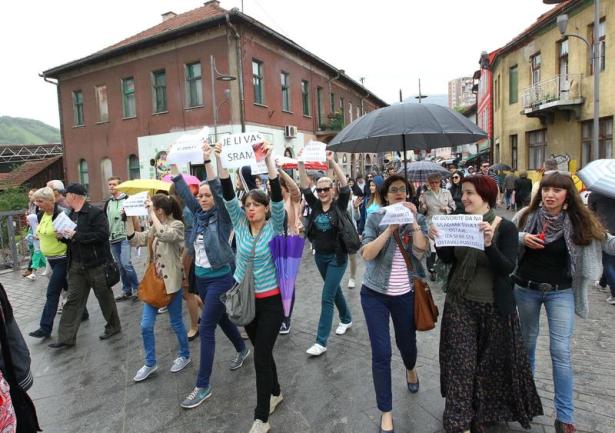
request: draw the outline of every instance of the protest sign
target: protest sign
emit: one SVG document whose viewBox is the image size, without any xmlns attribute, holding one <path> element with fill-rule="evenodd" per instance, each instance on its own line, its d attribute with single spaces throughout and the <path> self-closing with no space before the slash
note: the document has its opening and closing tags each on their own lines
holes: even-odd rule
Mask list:
<svg viewBox="0 0 615 433">
<path fill-rule="evenodd" d="M 410 224 L 414 222 L 414 217 L 411 211 L 402 203 L 399 203 L 388 206 L 381 209 L 380 212 L 384 212 L 384 215 L 379 225 L 402 224 Z"/>
<path fill-rule="evenodd" d="M 326 161 L 326 144 L 321 142 L 315 141 L 309 141 L 304 147 L 299 158 L 300 161 L 307 162 L 322 162 Z"/>
<path fill-rule="evenodd" d="M 145 202 L 148 197 L 148 192 L 142 192 L 130 196 L 124 201 L 123 206 L 126 216 L 145 216 L 149 213 L 145 207 Z"/>
<path fill-rule="evenodd" d="M 484 250 L 484 236 L 479 226 L 483 219 L 482 215 L 434 215 L 432 219 L 432 223 L 436 228 L 438 232 L 438 236 L 435 240 L 436 247 L 464 246 Z"/>
<path fill-rule="evenodd" d="M 239 168 L 243 166 L 252 166 L 253 169 L 258 168 L 256 163 L 263 160 L 265 156 L 263 145 L 262 147 L 263 139 L 260 133 L 254 132 L 242 133 L 225 136 L 222 140 L 221 162 L 223 167 L 228 169 L 235 168 Z"/>
<path fill-rule="evenodd" d="M 203 143 L 208 139 L 209 133 L 208 127 L 205 127 L 195 134 L 186 134 L 181 136 L 169 147 L 169 151 L 166 158 L 166 162 L 173 164 L 181 164 L 185 163 L 202 164 L 204 161 L 202 147 Z"/>
<path fill-rule="evenodd" d="M 75 230 L 76 224 L 63 212 L 59 212 L 55 219 L 52 223 L 57 234 L 58 233 L 64 233 L 65 230 Z"/>
</svg>

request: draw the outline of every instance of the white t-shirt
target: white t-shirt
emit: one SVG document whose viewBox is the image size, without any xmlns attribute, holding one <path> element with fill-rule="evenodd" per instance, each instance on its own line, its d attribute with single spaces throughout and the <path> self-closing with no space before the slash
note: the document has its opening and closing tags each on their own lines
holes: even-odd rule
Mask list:
<svg viewBox="0 0 615 433">
<path fill-rule="evenodd" d="M 205 249 L 204 244 L 203 234 L 199 234 L 196 239 L 194 243 L 195 253 L 195 265 L 202 268 L 212 268 Z"/>
</svg>

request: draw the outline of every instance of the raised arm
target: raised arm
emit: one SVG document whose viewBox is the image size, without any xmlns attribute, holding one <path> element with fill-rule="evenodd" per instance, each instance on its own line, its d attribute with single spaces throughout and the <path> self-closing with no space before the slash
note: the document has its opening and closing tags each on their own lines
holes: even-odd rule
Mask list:
<svg viewBox="0 0 615 433">
<path fill-rule="evenodd" d="M 298 167 L 300 178 L 300 185 L 302 189 L 306 189 L 309 188 L 309 181 L 304 162 L 302 161 L 298 161 Z"/>
<path fill-rule="evenodd" d="M 347 180 L 345 175 L 339 164 L 335 161 L 334 157 L 334 153 L 331 151 L 327 151 L 327 158 L 329 165 L 333 170 L 338 179 L 340 188 L 347 186 Z"/>
<path fill-rule="evenodd" d="M 217 176 L 213 169 L 213 165 L 211 160 L 213 148 L 208 142 L 204 142 L 202 147 L 207 179 L 209 181 L 215 179 Z"/>
<path fill-rule="evenodd" d="M 230 177 L 228 170 L 222 166 L 221 158 L 221 154 L 222 146 L 220 142 L 216 143 L 214 147 L 216 158 L 218 171 L 218 175 L 221 180 L 224 179 L 229 179 Z M 232 187 L 232 181 L 231 183 L 231 189 Z"/>
</svg>

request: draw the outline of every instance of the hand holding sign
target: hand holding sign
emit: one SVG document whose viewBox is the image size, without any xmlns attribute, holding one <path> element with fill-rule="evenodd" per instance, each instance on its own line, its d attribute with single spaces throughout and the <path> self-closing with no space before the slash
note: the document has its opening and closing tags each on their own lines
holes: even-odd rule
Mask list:
<svg viewBox="0 0 615 433">
<path fill-rule="evenodd" d="M 145 206 L 146 201 L 148 198 L 148 192 L 142 192 L 129 196 L 124 202 L 124 211 L 127 216 L 147 216 L 147 210 Z"/>
<path fill-rule="evenodd" d="M 208 127 L 205 127 L 195 134 L 186 134 L 179 137 L 170 147 L 167 156 L 167 162 L 177 164 L 189 163 L 202 164 L 203 160 L 202 143 L 208 140 L 209 131 Z"/>
<path fill-rule="evenodd" d="M 304 147 L 300 153 L 299 161 L 304 162 L 323 162 L 327 160 L 326 144 L 321 142 L 315 141 L 309 141 Z"/>
<path fill-rule="evenodd" d="M 437 247 L 463 246 L 484 250 L 486 238 L 483 232 L 482 219 L 482 215 L 435 215 L 432 219 L 433 226 L 430 230 L 430 237 L 433 236 Z M 489 224 L 490 233 L 489 246 L 491 241 L 493 232 Z"/>
<path fill-rule="evenodd" d="M 385 213 L 379 225 L 393 225 L 410 224 L 414 222 L 414 216 L 410 209 L 403 204 L 405 203 L 397 203 L 383 208 L 379 211 Z"/>
<path fill-rule="evenodd" d="M 233 134 L 223 138 L 221 145 L 221 149 L 220 156 L 223 167 L 228 169 L 233 168 L 238 168 L 249 165 L 254 167 L 259 158 L 264 159 L 267 153 L 263 148 L 263 139 L 260 133 L 253 132 L 247 133 Z"/>
</svg>

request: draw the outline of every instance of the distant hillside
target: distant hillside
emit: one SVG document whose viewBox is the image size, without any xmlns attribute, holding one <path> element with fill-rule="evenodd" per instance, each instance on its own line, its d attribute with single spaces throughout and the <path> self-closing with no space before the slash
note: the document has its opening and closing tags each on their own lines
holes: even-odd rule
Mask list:
<svg viewBox="0 0 615 433">
<path fill-rule="evenodd" d="M 0 116 L 0 144 L 35 144 L 58 143 L 61 141 L 59 129 L 56 128 L 37 120 L 24 118 L 15 118 L 7 116 Z"/>
</svg>

